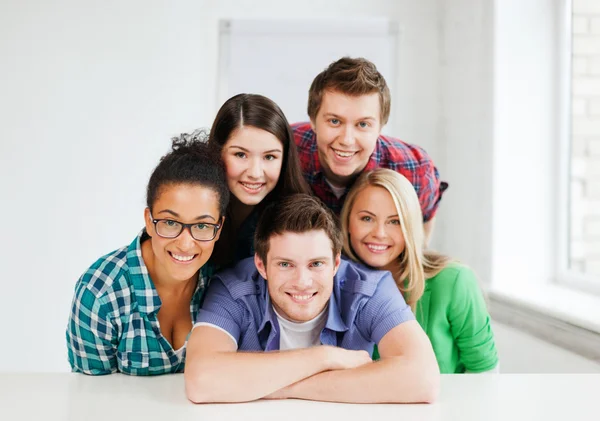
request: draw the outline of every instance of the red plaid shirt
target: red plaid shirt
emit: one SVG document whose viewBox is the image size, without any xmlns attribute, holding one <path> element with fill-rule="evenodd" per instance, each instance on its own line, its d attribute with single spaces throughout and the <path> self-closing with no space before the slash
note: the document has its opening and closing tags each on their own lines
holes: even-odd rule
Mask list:
<svg viewBox="0 0 600 421">
<path fill-rule="evenodd" d="M 435 216 L 443 191 L 449 186 L 444 182 L 440 182 L 438 171 L 425 151 L 419 147 L 388 136 L 380 135 L 377 140 L 376 146 L 365 168 L 365 172 L 377 168 L 389 168 L 405 176 L 414 186 L 418 196 L 425 223 Z M 351 186 L 347 186 L 343 195 L 338 199 L 327 182 L 319 161 L 316 138 L 316 134 L 311 128 L 309 123 L 296 123 L 292 126 L 304 177 L 312 188 L 313 192 L 330 208 L 339 215 L 346 196 Z"/>
</svg>

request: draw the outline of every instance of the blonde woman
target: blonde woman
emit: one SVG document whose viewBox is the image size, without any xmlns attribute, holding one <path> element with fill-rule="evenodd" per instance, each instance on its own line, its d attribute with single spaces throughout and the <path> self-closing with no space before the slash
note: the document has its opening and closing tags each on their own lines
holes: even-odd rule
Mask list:
<svg viewBox="0 0 600 421">
<path fill-rule="evenodd" d="M 392 272 L 398 287 L 431 341 L 441 373 L 478 373 L 498 370 L 498 359 L 488 311 L 476 278 L 471 269 L 443 255 L 424 249 L 425 234 L 423 230 L 422 215 L 417 195 L 413 186 L 403 175 L 388 169 L 376 169 L 361 176 L 350 190 L 340 215 L 344 237 L 343 249 L 346 255 L 371 267 Z M 374 359 L 379 355 L 375 349 Z"/>
</svg>

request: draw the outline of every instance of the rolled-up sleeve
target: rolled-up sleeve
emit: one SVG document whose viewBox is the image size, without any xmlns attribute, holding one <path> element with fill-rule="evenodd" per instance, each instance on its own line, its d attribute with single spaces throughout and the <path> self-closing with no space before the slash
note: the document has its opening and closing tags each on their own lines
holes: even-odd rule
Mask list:
<svg viewBox="0 0 600 421">
<path fill-rule="evenodd" d="M 398 325 L 407 321 L 415 320 L 415 316 L 403 298 L 390 273 L 386 272 L 380 280 L 374 293 L 367 301 L 360 311 L 356 320 L 357 326 L 362 335 L 367 337 L 376 344 L 392 329 Z"/>
<path fill-rule="evenodd" d="M 219 278 L 213 278 L 208 289 L 204 302 L 196 317 L 195 326 L 200 325 L 212 325 L 228 333 L 234 340 L 238 344 L 245 325 L 244 321 L 246 320 L 244 307 L 234 299 L 229 291 Z"/>
<path fill-rule="evenodd" d="M 76 289 L 66 333 L 69 362 L 73 371 L 93 375 L 100 375 L 113 373 L 117 371 L 117 363 L 116 352 L 118 341 L 116 331 L 108 316 L 107 305 L 102 303 L 87 287 L 87 283 L 81 281 Z"/>
<path fill-rule="evenodd" d="M 470 268 L 464 267 L 457 274 L 452 294 L 451 304 L 448 313 L 448 318 L 451 328 L 451 333 L 459 350 L 460 359 L 468 372 L 481 372 L 493 369 L 498 363 L 498 357 L 493 333 L 490 322 L 490 318 L 485 301 L 474 272 Z"/>
</svg>

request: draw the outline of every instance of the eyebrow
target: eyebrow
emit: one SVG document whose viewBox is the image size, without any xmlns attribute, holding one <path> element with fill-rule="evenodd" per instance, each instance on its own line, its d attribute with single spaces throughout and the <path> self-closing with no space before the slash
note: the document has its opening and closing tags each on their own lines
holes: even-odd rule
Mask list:
<svg viewBox="0 0 600 421">
<path fill-rule="evenodd" d="M 236 145 L 232 145 L 228 147 L 228 149 L 235 148 L 241 150 L 245 152 L 249 152 L 251 151 L 243 147 Z M 282 150 L 280 149 L 274 149 L 266 151 L 262 152 L 264 153 L 270 153 L 277 152 L 282 153 Z"/>
<path fill-rule="evenodd" d="M 357 212 L 359 213 L 363 212 L 376 217 L 377 216 L 373 213 L 367 210 L 361 210 Z M 389 216 L 385 219 L 393 218 L 394 217 L 398 217 L 398 214 L 393 214 Z"/>
<path fill-rule="evenodd" d="M 333 113 L 326 113 L 325 112 L 324 117 L 328 117 L 328 116 L 337 118 L 338 119 L 343 119 L 342 117 L 337 115 Z M 366 117 L 362 117 L 357 119 L 357 121 L 367 120 L 371 120 L 375 121 L 376 119 L 375 117 L 367 116 Z"/>
<path fill-rule="evenodd" d="M 165 213 L 169 214 L 177 218 L 181 216 L 177 213 L 169 209 L 165 209 L 160 211 L 155 215 L 159 215 Z M 193 220 L 211 219 L 215 221 L 217 220 L 211 215 L 207 214 L 204 215 L 198 216 Z"/>
<path fill-rule="evenodd" d="M 271 260 L 277 260 L 289 262 L 294 263 L 298 263 L 292 259 L 287 258 L 280 256 L 275 256 L 271 258 L 273 259 Z M 328 256 L 320 256 L 316 257 L 313 257 L 307 260 L 310 262 L 318 260 L 326 260 L 331 258 L 331 256 L 327 257 Z"/>
</svg>

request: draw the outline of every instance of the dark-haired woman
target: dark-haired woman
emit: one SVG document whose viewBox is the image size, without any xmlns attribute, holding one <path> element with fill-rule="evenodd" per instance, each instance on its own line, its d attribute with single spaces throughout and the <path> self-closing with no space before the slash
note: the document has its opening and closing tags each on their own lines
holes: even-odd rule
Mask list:
<svg viewBox="0 0 600 421">
<path fill-rule="evenodd" d="M 147 206 L 144 212 L 145 227 L 130 244 L 100 258 L 83 274 L 77 283 L 66 334 L 69 360 L 73 371 L 96 375 L 118 372 L 135 375 L 149 375 L 182 372 L 184 368 L 186 343 L 201 302 L 207 277 L 207 262 L 219 237 L 229 197 L 224 171 L 218 155 L 202 140 L 192 134 L 173 139 L 173 150 L 163 157 L 151 176 L 147 189 Z"/>
<path fill-rule="evenodd" d="M 229 265 L 254 254 L 253 237 L 259 214 L 265 205 L 278 198 L 297 193 L 312 194 L 303 177 L 291 129 L 285 116 L 277 104 L 264 96 L 253 94 L 238 94 L 225 102 L 218 112 L 210 131 L 209 144 L 218 150 L 226 168 L 228 186 L 232 195 L 222 236 L 216 246 L 214 260 L 221 267 Z"/>
</svg>

